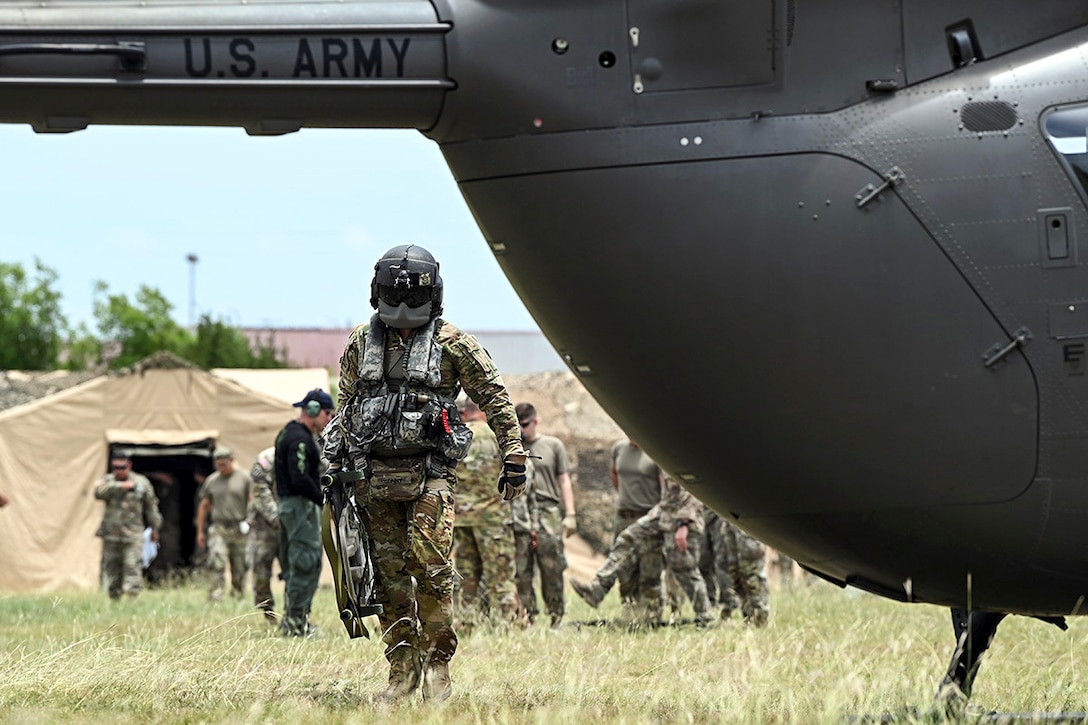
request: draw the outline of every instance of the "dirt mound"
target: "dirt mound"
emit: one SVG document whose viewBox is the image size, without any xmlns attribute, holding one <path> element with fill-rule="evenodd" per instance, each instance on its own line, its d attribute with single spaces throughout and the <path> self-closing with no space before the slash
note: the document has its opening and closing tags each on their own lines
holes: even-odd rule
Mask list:
<svg viewBox="0 0 1088 725">
<path fill-rule="evenodd" d="M 4 410 L 31 402 L 74 386 L 96 377 L 99 373 L 87 371 L 75 372 L 59 370 L 46 372 L 32 371 L 0 371 L 0 410 Z"/>
</svg>

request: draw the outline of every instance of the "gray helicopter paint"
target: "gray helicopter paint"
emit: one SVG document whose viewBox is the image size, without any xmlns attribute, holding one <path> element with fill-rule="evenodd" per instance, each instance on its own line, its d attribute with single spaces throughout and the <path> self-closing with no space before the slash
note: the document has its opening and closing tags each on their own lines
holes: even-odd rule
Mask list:
<svg viewBox="0 0 1088 725">
<path fill-rule="evenodd" d="M 41 130 L 74 130 L 93 122 L 241 125 L 252 133 L 282 133 L 306 126 L 414 126 L 438 142 L 500 263 L 557 349 L 622 426 L 703 499 L 825 576 L 895 598 L 963 605 L 968 593 L 974 606 L 1030 613 L 1070 613 L 1088 590 L 1081 553 L 1088 544 L 1088 398 L 1085 394 L 1085 194 L 1043 132 L 1044 118 L 1088 101 L 1086 6 L 1061 0 L 735 1 L 435 0 L 221 4 L 205 2 L 9 2 L 0 7 L 0 121 L 31 123 Z M 32 42 L 113 47 L 84 54 L 4 52 Z M 957 69 L 952 53 L 975 62 Z"/>
</svg>

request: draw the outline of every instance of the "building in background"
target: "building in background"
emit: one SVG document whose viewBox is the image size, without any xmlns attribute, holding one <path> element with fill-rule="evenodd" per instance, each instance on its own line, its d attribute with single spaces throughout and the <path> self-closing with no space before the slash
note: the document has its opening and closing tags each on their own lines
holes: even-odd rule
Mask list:
<svg viewBox="0 0 1088 725">
<path fill-rule="evenodd" d="M 352 328 L 263 328 L 250 327 L 241 329 L 253 345 L 268 345 L 285 352 L 289 366 L 302 368 L 323 367 L 336 374 L 339 366 L 339 359 Z M 476 336 L 494 360 L 502 373 L 511 375 L 561 371 L 568 370 L 565 364 L 540 331 L 469 331 Z"/>
</svg>

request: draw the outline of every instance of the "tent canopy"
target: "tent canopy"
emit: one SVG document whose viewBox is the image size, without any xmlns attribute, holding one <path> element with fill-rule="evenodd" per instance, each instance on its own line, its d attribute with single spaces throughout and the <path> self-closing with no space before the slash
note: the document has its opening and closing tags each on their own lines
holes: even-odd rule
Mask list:
<svg viewBox="0 0 1088 725">
<path fill-rule="evenodd" d="M 0 570 L 0 591 L 49 591 L 67 588 L 98 588 L 100 575 L 101 542 L 95 535 L 105 506 L 93 497 L 94 482 L 106 473 L 111 444 L 185 446 L 209 440 L 232 448 L 239 467 L 246 471 L 258 452 L 271 445 L 278 431 L 299 413 L 286 401 L 178 361 L 175 367 L 161 364 L 151 367 L 136 366 L 126 374 L 109 374 L 35 401 L 0 412 L 0 484 L 12 503 L 0 511 L 0 548 L 6 560 Z M 327 376 L 319 383 L 307 378 L 291 396 L 298 401 L 311 387 L 327 387 Z"/>
</svg>

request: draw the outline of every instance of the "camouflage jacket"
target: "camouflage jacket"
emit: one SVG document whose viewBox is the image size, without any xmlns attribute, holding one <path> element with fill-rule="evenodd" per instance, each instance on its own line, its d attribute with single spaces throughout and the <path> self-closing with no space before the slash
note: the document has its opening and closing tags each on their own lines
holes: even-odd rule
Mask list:
<svg viewBox="0 0 1088 725">
<path fill-rule="evenodd" d="M 702 511 L 703 504 L 677 482 L 669 476 L 664 476 L 661 501 L 646 515 L 651 516 L 656 515 L 658 519 L 660 530 L 667 532 L 674 531 L 682 520 L 688 522 L 691 533 L 701 533 L 706 529 Z"/>
<path fill-rule="evenodd" d="M 499 448 L 504 458 L 511 454 L 522 454 L 521 430 L 508 391 L 493 361 L 474 336 L 463 332 L 450 323 L 438 319 L 433 340 L 441 349 L 441 359 L 439 364 L 440 380 L 433 392 L 450 399 L 455 399 L 461 387 L 486 414 L 488 425 L 496 436 Z M 340 361 L 338 410 L 345 410 L 355 394 L 364 392 L 360 373 L 364 346 L 371 325 L 377 320 L 376 315 L 370 323 L 356 327 L 349 337 Z M 336 467 L 346 467 L 338 433 L 333 430 L 327 437 L 325 452 L 330 464 Z M 387 351 L 400 349 L 403 345 L 397 330 L 386 330 L 385 339 Z M 339 416 L 330 426 L 339 424 L 343 416 Z"/>
<path fill-rule="evenodd" d="M 157 497 L 149 480 L 144 476 L 133 471 L 129 473 L 128 480 L 119 482 L 112 473 L 95 484 L 94 495 L 96 499 L 105 501 L 106 506 L 102 521 L 96 534 L 108 541 L 122 541 L 137 542 L 142 541 L 144 528 L 150 527 L 155 533 L 159 531 L 163 522 L 159 509 Z M 135 484 L 132 489 L 123 488 L 126 483 Z"/>
<path fill-rule="evenodd" d="M 502 467 L 502 462 L 497 441 L 494 434 L 483 421 L 475 420 L 467 423 L 473 434 L 473 439 L 467 455 L 457 469 L 456 506 L 455 526 L 484 526 L 501 525 L 510 518 L 510 508 L 498 492 L 497 485 Z"/>
<path fill-rule="evenodd" d="M 278 500 L 274 477 L 274 461 L 275 447 L 270 447 L 259 453 L 250 472 L 250 476 L 253 482 L 253 496 L 248 505 L 247 520 L 254 528 L 274 529 L 278 530 Z"/>
</svg>

